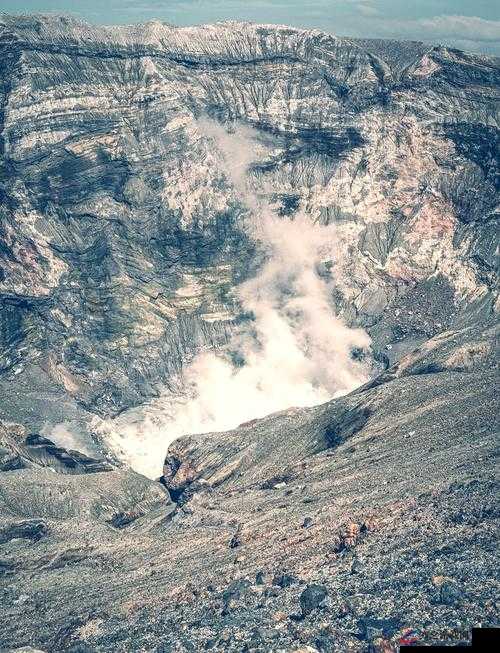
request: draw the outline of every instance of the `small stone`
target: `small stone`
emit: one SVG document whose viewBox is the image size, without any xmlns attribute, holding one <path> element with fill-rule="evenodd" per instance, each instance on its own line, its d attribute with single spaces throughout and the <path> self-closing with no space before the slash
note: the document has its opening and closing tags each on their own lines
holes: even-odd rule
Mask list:
<svg viewBox="0 0 500 653">
<path fill-rule="evenodd" d="M 373 517 L 372 517 L 365 519 L 360 528 L 360 532 L 364 533 L 368 532 L 372 532 L 378 529 L 379 528 L 379 524 L 378 520 Z"/>
<path fill-rule="evenodd" d="M 345 546 L 348 547 L 352 546 L 356 543 L 360 530 L 359 526 L 353 522 L 348 522 L 344 527 L 341 532 L 341 536 L 343 540 Z"/>
<path fill-rule="evenodd" d="M 242 595 L 246 593 L 251 585 L 249 581 L 245 579 L 241 579 L 232 582 L 226 589 L 222 594 L 222 600 L 225 608 L 227 609 L 232 601 L 240 599 Z"/>
<path fill-rule="evenodd" d="M 323 586 L 315 584 L 311 584 L 305 589 L 300 596 L 300 602 L 302 613 L 304 616 L 310 613 L 321 605 L 325 600 L 328 594 L 327 589 Z"/>
<path fill-rule="evenodd" d="M 371 645 L 370 650 L 374 653 L 396 653 L 397 649 L 395 645 L 389 640 L 384 638 L 378 638 L 373 641 Z"/>
<path fill-rule="evenodd" d="M 276 611 L 272 616 L 273 620 L 279 622 L 281 622 L 286 621 L 287 617 L 286 613 L 285 613 L 281 611 Z"/>
<path fill-rule="evenodd" d="M 365 639 L 372 640 L 379 638 L 384 638 L 391 637 L 400 627 L 400 621 L 396 618 L 387 618 L 383 619 L 367 617 L 364 617 L 358 620 L 358 624 L 361 637 Z"/>
<path fill-rule="evenodd" d="M 18 598 L 13 601 L 13 603 L 18 604 L 22 604 L 26 602 L 30 599 L 29 595 L 25 594 L 21 594 Z"/>
<path fill-rule="evenodd" d="M 318 648 L 321 653 L 332 653 L 335 649 L 335 643 L 333 637 L 326 635 L 321 635 L 316 638 L 315 642 L 315 646 Z"/>
<path fill-rule="evenodd" d="M 269 597 L 274 597 L 279 596 L 280 592 L 279 591 L 276 587 L 269 587 L 264 590 L 264 596 Z"/>
<path fill-rule="evenodd" d="M 455 582 L 446 581 L 441 585 L 440 592 L 440 599 L 441 603 L 448 605 L 452 605 L 460 602 L 463 597 L 463 594 Z"/>
<path fill-rule="evenodd" d="M 270 628 L 260 627 L 253 631 L 251 639 L 258 642 L 261 641 L 266 641 L 274 639 L 279 636 L 279 631 Z"/>
<path fill-rule="evenodd" d="M 308 516 L 307 518 L 306 516 L 302 524 L 302 528 L 308 528 L 313 525 L 313 520 L 312 518 Z"/>
<path fill-rule="evenodd" d="M 437 575 L 432 577 L 432 584 L 437 587 L 441 587 L 445 581 L 450 580 L 445 576 L 441 575 Z"/>
<path fill-rule="evenodd" d="M 256 579 L 255 581 L 257 585 L 263 585 L 265 584 L 265 580 L 264 573 L 261 571 L 260 571 L 256 573 Z"/>
<path fill-rule="evenodd" d="M 351 568 L 351 573 L 354 574 L 358 573 L 362 571 L 364 567 L 363 563 L 357 558 L 355 558 L 352 563 Z"/>
<path fill-rule="evenodd" d="M 229 548 L 233 549 L 238 547 L 241 546 L 241 540 L 239 536 L 239 533 L 235 533 L 237 534 L 234 534 L 229 543 Z"/>
<path fill-rule="evenodd" d="M 273 579 L 273 585 L 283 588 L 289 587 L 294 584 L 298 583 L 298 578 L 293 575 L 289 573 L 284 573 L 280 575 L 276 575 Z"/>
</svg>

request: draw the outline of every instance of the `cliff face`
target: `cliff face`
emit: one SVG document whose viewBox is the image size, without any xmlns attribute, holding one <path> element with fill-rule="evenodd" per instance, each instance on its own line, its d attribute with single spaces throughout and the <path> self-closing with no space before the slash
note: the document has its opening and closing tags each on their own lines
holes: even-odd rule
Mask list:
<svg viewBox="0 0 500 653">
<path fill-rule="evenodd" d="M 68 18 L 0 18 L 0 649 L 54 651 L 257 652 L 392 651 L 409 634 L 424 642 L 466 640 L 469 627 L 498 622 L 496 460 L 499 410 L 496 396 L 495 303 L 498 65 L 494 59 L 415 43 L 341 39 L 318 32 L 234 23 L 179 29 L 159 23 L 124 28 L 96 28 Z M 92 440 L 84 454 L 73 450 L 80 432 L 93 430 L 93 417 L 112 417 L 165 391 L 179 392 L 179 372 L 199 351 L 224 347 L 241 325 L 253 324 L 239 288 L 266 269 L 267 244 L 259 232 L 263 212 L 272 212 L 274 237 L 295 235 L 296 248 L 281 248 L 279 263 L 288 270 L 287 254 L 308 271 L 306 287 L 327 289 L 319 315 L 334 311 L 349 326 L 367 329 L 379 374 L 350 394 L 311 408 L 291 408 L 226 432 L 184 437 L 171 444 L 160 484 L 102 457 Z M 39 433 L 43 425 L 71 423 L 61 447 Z M 323 246 L 321 259 L 308 261 L 308 233 Z M 338 374 L 335 361 L 323 355 L 321 370 Z M 284 298 L 294 290 L 285 273 L 279 280 Z M 367 352 L 349 350 L 349 364 Z M 336 240 L 320 242 L 331 227 Z M 246 284 L 246 297 L 262 287 Z"/>
<path fill-rule="evenodd" d="M 240 312 L 233 289 L 256 268 L 256 244 L 244 228 L 242 201 L 223 168 L 220 154 L 200 127 L 200 118 L 254 127 L 262 152 L 250 167 L 252 188 L 287 219 L 299 211 L 319 223 L 336 223 L 340 246 L 334 257 L 335 292 L 332 298 L 345 322 L 369 329 L 376 358 L 386 362 L 448 326 L 467 306 L 480 306 L 483 315 L 490 310 L 497 222 L 495 216 L 498 70 L 495 59 L 412 43 L 341 39 L 318 32 L 234 23 L 179 29 L 158 22 L 136 27 L 95 28 L 70 18 L 3 17 L 0 23 L 1 246 L 1 387 L 20 389 L 1 402 L 2 414 L 40 427 L 45 420 L 87 420 L 87 412 L 109 417 L 154 395 L 162 385 L 175 383 L 176 374 L 197 350 L 225 343 Z"/>
</svg>

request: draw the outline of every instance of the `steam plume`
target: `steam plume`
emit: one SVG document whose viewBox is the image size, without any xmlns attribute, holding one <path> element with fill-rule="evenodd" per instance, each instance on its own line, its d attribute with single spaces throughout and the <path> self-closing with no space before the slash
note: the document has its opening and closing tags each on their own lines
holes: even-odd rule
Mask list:
<svg viewBox="0 0 500 653">
<path fill-rule="evenodd" d="M 269 202 L 258 198 L 248 173 L 249 165 L 263 154 L 264 147 L 253 130 L 242 126 L 229 133 L 218 124 L 205 119 L 198 122 L 199 132 L 216 146 L 223 169 L 239 200 L 246 208 L 250 217 L 247 227 L 252 237 L 260 241 L 267 251 L 267 260 L 255 278 L 245 281 L 237 291 L 242 309 L 253 317 L 234 336 L 225 352 L 205 352 L 197 356 L 182 374 L 186 392 L 182 397 L 165 396 L 140 409 L 128 412 L 113 423 L 101 426 L 109 445 L 136 470 L 152 477 L 159 476 L 168 445 L 179 436 L 190 433 L 228 430 L 246 421 L 293 406 L 311 406 L 350 391 L 367 379 L 368 371 L 360 362 L 353 360 L 352 349 L 368 347 L 370 340 L 364 331 L 351 329 L 335 316 L 330 299 L 334 281 L 316 272 L 322 262 L 335 260 L 337 245 L 335 226 L 315 224 L 301 212 L 290 219 L 280 217 Z"/>
</svg>

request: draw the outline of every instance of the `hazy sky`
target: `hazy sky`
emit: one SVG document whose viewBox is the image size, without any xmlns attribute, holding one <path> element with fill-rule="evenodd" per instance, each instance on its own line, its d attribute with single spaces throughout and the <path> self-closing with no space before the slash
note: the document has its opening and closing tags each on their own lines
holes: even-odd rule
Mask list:
<svg viewBox="0 0 500 653">
<path fill-rule="evenodd" d="M 460 48 L 500 54 L 500 2 L 496 0 L 0 0 L 0 10 L 14 13 L 43 12 L 72 13 L 94 23 L 115 24 L 136 23 L 156 19 L 179 25 L 197 24 L 222 20 L 247 20 L 257 22 L 287 24 L 302 27 L 314 27 L 339 35 L 406 38 L 449 44 Z"/>
</svg>

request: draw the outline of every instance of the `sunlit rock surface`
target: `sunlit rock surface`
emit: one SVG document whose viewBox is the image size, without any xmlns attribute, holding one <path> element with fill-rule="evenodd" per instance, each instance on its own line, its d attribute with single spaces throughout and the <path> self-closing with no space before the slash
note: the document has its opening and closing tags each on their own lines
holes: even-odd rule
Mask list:
<svg viewBox="0 0 500 653">
<path fill-rule="evenodd" d="M 179 29 L 160 23 L 124 28 L 97 28 L 67 18 L 4 17 L 0 21 L 1 232 L 0 237 L 0 648 L 51 651 L 153 651 L 157 653 L 196 651 L 389 651 L 410 632 L 421 641 L 466 639 L 470 626 L 498 624 L 497 542 L 498 514 L 495 456 L 499 446 L 495 307 L 498 63 L 494 58 L 413 43 L 341 39 L 318 32 L 234 23 Z M 353 393 L 314 408 L 292 408 L 226 432 L 185 437 L 170 445 L 160 484 L 121 466 L 95 441 L 84 454 L 74 450 L 78 434 L 92 430 L 92 417 L 109 417 L 149 400 L 167 387 L 175 393 L 180 369 L 201 349 L 222 347 L 243 317 L 234 289 L 262 263 L 262 253 L 245 226 L 246 210 L 211 141 L 199 126 L 207 116 L 226 125 L 243 124 L 256 129 L 260 153 L 250 168 L 253 193 L 273 204 L 286 220 L 305 212 L 313 222 L 336 224 L 340 245 L 316 271 L 335 280 L 332 304 L 347 323 L 367 329 L 381 373 Z M 47 425 L 65 423 L 68 447 L 56 446 L 47 435 Z"/>
<path fill-rule="evenodd" d="M 207 116 L 227 124 L 237 121 L 257 129 L 266 153 L 251 167 L 255 193 L 268 197 L 286 217 L 303 210 L 314 221 L 337 223 L 341 246 L 327 272 L 335 277 L 337 310 L 348 323 L 369 329 L 376 358 L 386 362 L 450 325 L 456 314 L 480 298 L 487 313 L 495 259 L 496 112 L 498 95 L 498 70 L 495 59 L 417 43 L 340 39 L 320 32 L 234 23 L 179 29 L 157 22 L 135 27 L 96 28 L 69 18 L 3 17 L 0 24 L 1 74 L 1 222 L 2 383 L 23 389 L 2 402 L 1 411 L 8 420 L 21 416 L 35 428 L 60 421 L 59 408 L 74 422 L 86 421 L 86 411 L 107 417 L 146 400 L 168 384 L 197 350 L 224 344 L 239 313 L 233 290 L 259 261 L 243 225 L 242 204 L 220 166 L 220 156 L 198 126 L 197 118 Z M 31 409 L 23 399 L 42 390 L 48 396 Z"/>
</svg>

